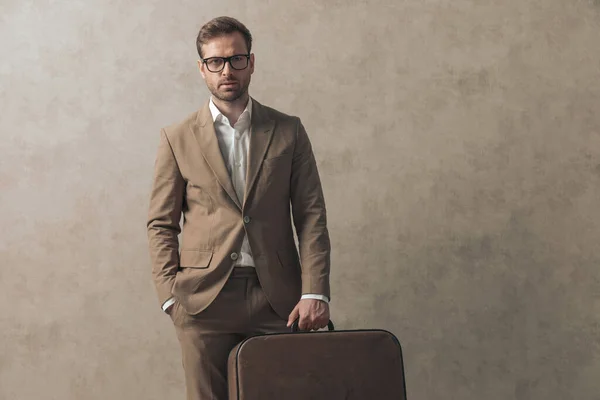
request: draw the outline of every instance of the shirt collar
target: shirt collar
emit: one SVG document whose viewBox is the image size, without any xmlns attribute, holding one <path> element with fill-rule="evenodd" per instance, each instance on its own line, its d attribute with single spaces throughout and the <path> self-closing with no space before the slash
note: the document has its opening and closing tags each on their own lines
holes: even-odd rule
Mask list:
<svg viewBox="0 0 600 400">
<path fill-rule="evenodd" d="M 224 119 L 227 119 L 216 106 L 213 101 L 213 97 L 211 95 L 210 99 L 209 104 L 210 111 L 212 116 L 213 122 L 220 122 Z M 243 122 L 241 121 L 247 122 L 251 121 L 252 111 L 252 99 L 250 96 L 246 107 L 238 119 L 238 123 Z"/>
</svg>

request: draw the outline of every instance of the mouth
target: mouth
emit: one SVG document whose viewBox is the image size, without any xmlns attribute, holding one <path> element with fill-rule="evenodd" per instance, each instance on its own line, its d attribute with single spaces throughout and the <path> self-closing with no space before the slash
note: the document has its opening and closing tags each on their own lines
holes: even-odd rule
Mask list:
<svg viewBox="0 0 600 400">
<path fill-rule="evenodd" d="M 236 83 L 238 82 L 233 81 L 231 82 L 225 82 L 221 83 L 220 87 L 221 86 L 230 87 L 238 84 Z"/>
</svg>

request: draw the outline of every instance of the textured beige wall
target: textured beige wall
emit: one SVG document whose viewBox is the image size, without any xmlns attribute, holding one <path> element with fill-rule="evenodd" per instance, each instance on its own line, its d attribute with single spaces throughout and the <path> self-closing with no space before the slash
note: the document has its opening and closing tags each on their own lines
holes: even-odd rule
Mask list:
<svg viewBox="0 0 600 400">
<path fill-rule="evenodd" d="M 241 18 L 255 35 L 256 69 L 250 93 L 262 102 L 301 117 L 312 138 L 323 178 L 334 250 L 332 316 L 339 329 L 380 327 L 394 331 L 404 346 L 409 399 L 600 399 L 600 252 L 600 0 L 318 1 L 314 2 L 270 1 L 53 1 L 0 1 L 0 327 L 0 399 L 183 399 L 183 380 L 178 345 L 169 319 L 160 312 L 150 279 L 145 226 L 149 189 L 159 129 L 188 115 L 208 97 L 196 67 L 195 34 L 202 23 L 223 13 Z"/>
</svg>

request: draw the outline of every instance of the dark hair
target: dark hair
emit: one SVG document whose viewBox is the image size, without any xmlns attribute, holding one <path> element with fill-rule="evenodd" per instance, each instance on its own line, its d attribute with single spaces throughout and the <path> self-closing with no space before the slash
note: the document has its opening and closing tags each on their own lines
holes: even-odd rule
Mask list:
<svg viewBox="0 0 600 400">
<path fill-rule="evenodd" d="M 206 44 L 211 39 L 235 32 L 240 32 L 243 36 L 245 40 L 248 52 L 248 54 L 251 52 L 252 40 L 251 34 L 244 24 L 234 18 L 225 16 L 221 16 L 213 19 L 205 24 L 200 30 L 197 37 L 196 42 L 197 51 L 201 58 L 203 58 L 202 53 L 202 45 Z"/>
</svg>

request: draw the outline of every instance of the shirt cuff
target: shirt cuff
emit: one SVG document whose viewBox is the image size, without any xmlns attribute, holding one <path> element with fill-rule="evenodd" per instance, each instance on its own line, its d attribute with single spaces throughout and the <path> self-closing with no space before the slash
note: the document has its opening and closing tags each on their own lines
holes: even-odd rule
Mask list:
<svg viewBox="0 0 600 400">
<path fill-rule="evenodd" d="M 321 300 L 327 303 L 329 303 L 329 299 L 326 296 L 318 294 L 306 294 L 302 295 L 301 299 L 316 299 Z"/>
<path fill-rule="evenodd" d="M 166 311 L 171 305 L 175 303 L 175 299 L 172 297 L 165 301 L 162 306 L 162 310 L 166 312 Z"/>
</svg>

